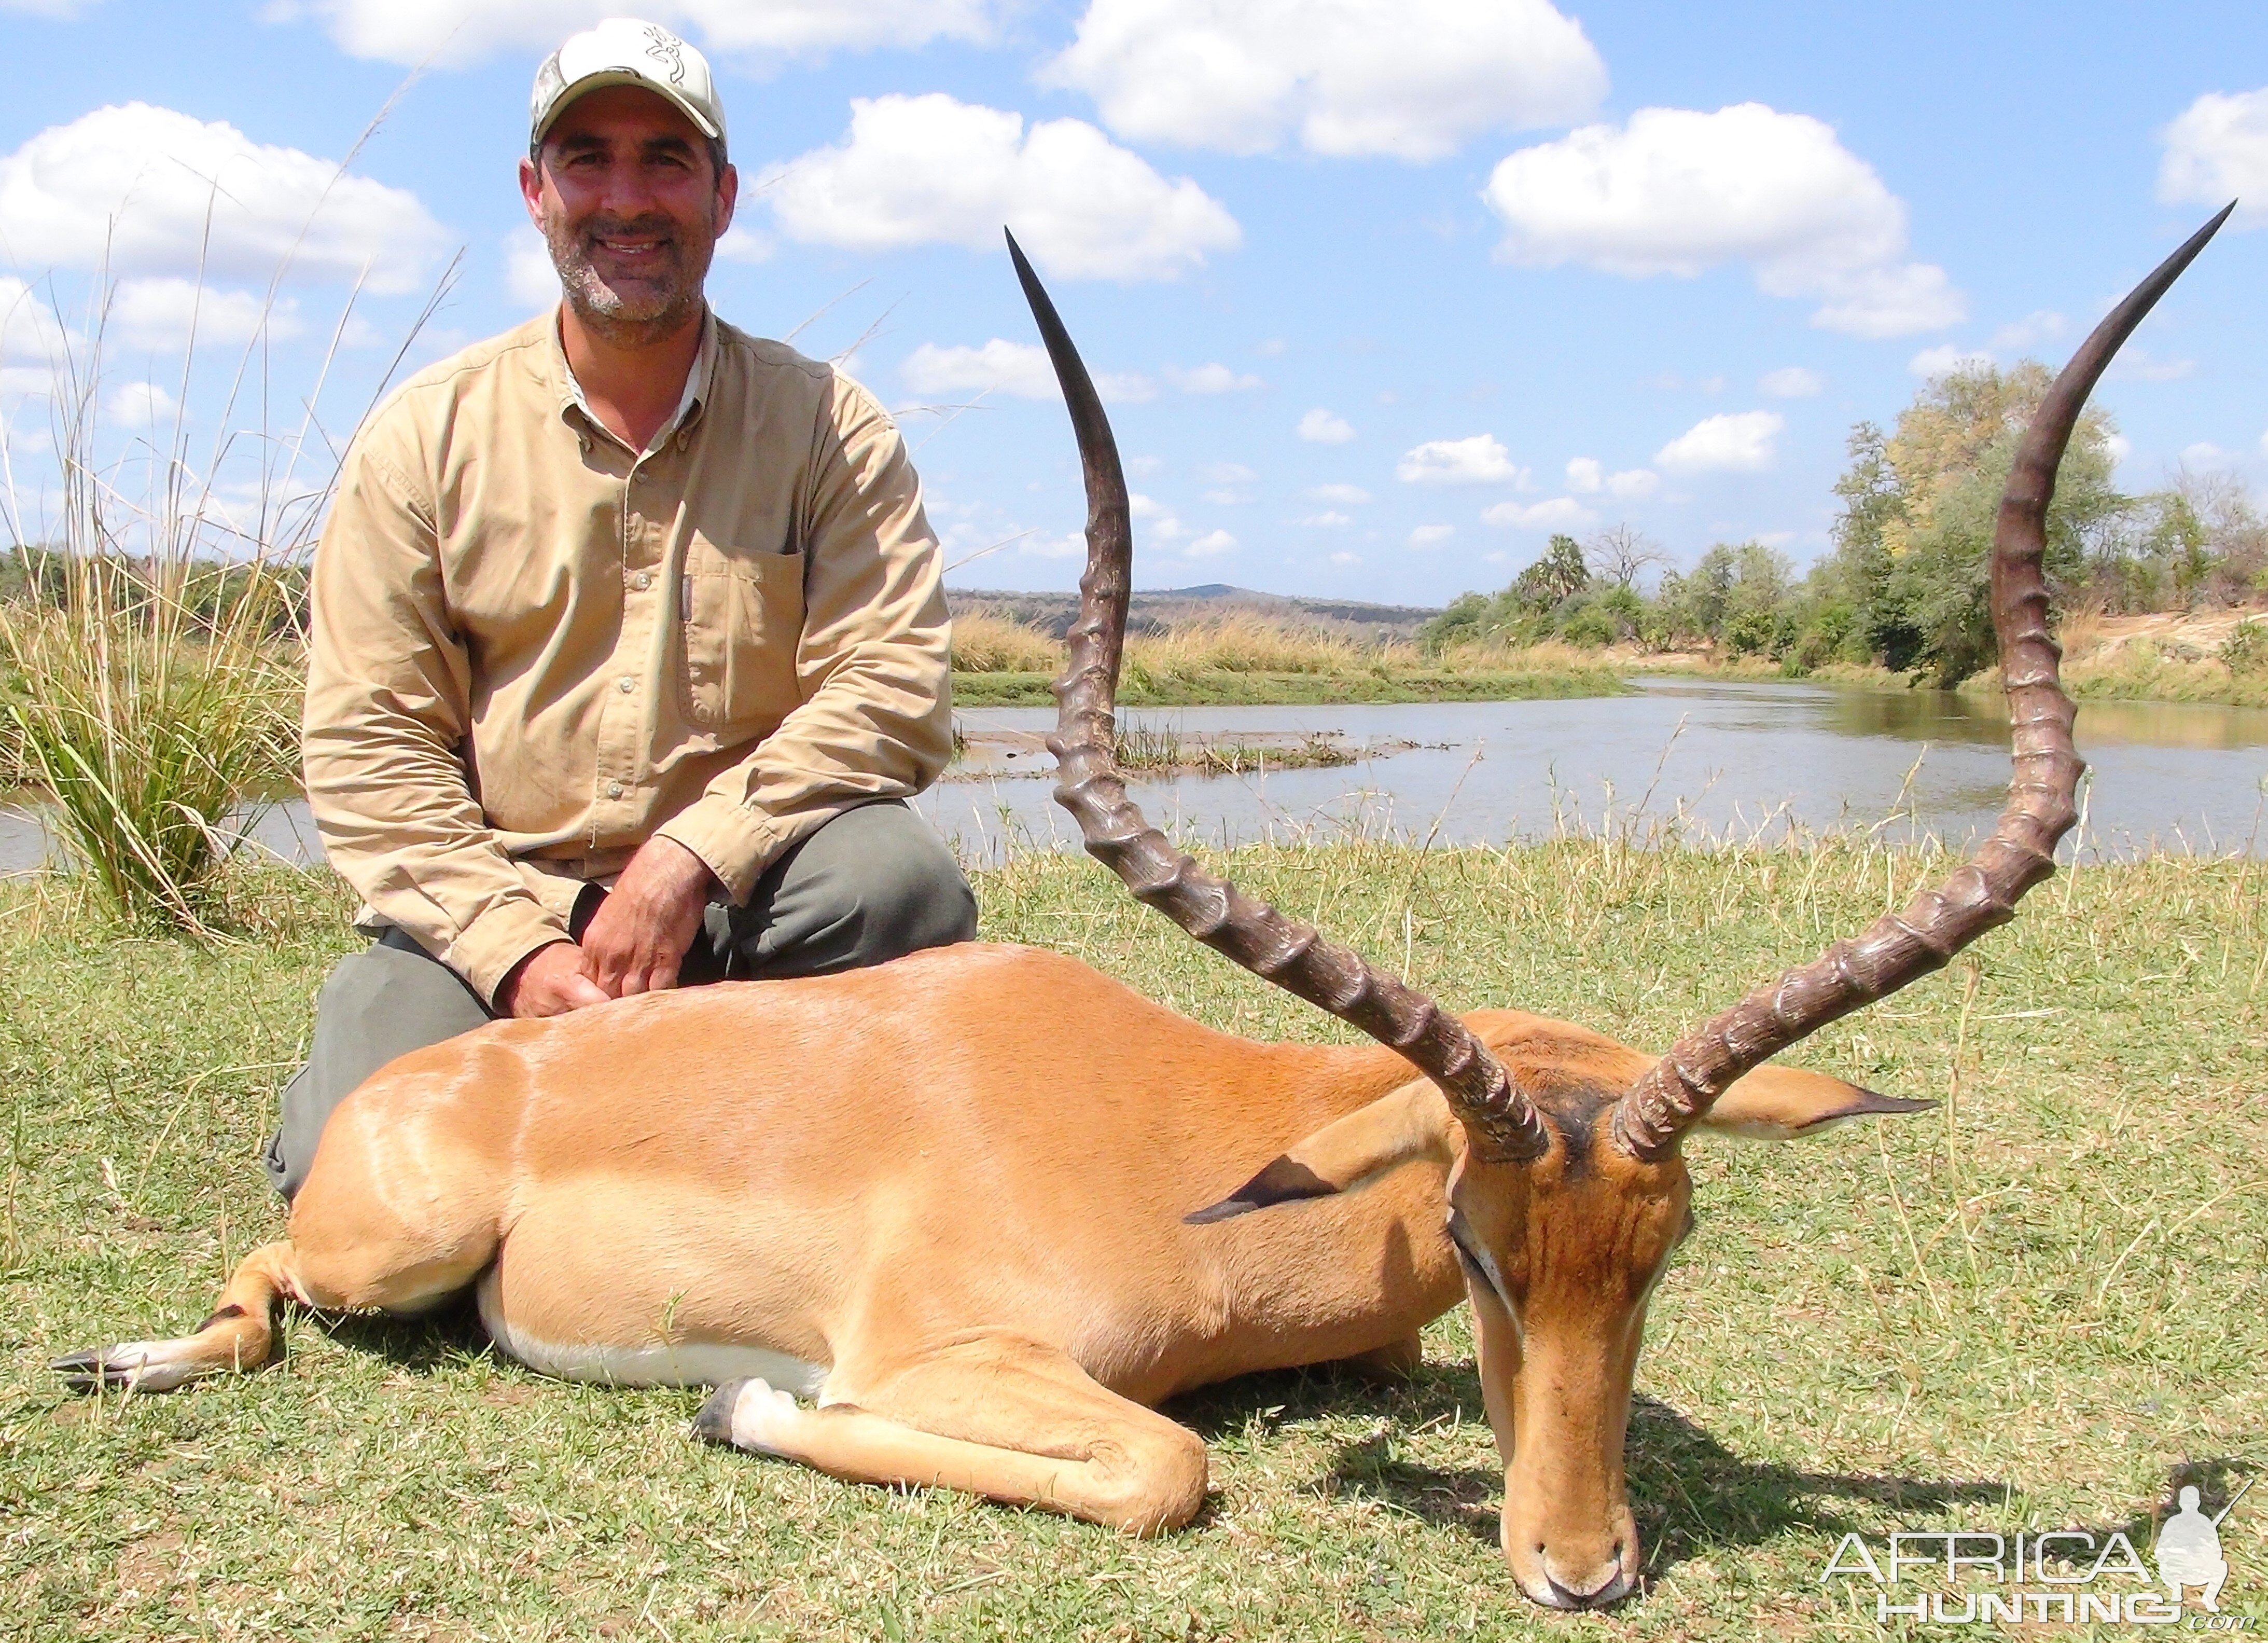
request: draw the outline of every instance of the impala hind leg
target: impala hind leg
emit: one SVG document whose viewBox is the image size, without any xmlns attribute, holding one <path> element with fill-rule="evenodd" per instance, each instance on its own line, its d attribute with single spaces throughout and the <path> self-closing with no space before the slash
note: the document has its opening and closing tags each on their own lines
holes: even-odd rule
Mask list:
<svg viewBox="0 0 2268 1643">
<path fill-rule="evenodd" d="M 171 1339 L 127 1342 L 69 1355 L 51 1362 L 71 1391 L 122 1389 L 148 1392 L 170 1390 L 194 1379 L 223 1373 L 247 1373 L 264 1366 L 274 1353 L 274 1313 L 283 1299 L 298 1294 L 293 1245 L 283 1241 L 255 1249 L 234 1271 L 213 1313 L 190 1336 Z"/>
<path fill-rule="evenodd" d="M 457 1194 L 449 1214 L 426 1205 L 413 1220 L 391 1206 L 390 1196 L 372 1190 L 362 1158 L 319 1154 L 320 1168 L 296 1200 L 288 1240 L 261 1246 L 238 1264 L 212 1314 L 191 1335 L 175 1339 L 127 1342 L 58 1358 L 51 1364 L 74 1392 L 121 1389 L 145 1392 L 166 1391 L 207 1375 L 254 1371 L 271 1360 L 276 1344 L 276 1314 L 286 1300 L 317 1310 L 412 1315 L 432 1309 L 470 1285 L 495 1255 L 497 1242 L 494 1212 L 475 1193 Z"/>
<path fill-rule="evenodd" d="M 987 1333 L 955 1338 L 883 1373 L 831 1375 L 826 1402 L 810 1410 L 759 1380 L 728 1383 L 711 1396 L 696 1422 L 700 1435 L 749 1451 L 796 1460 L 848 1481 L 955 1488 L 1001 1501 L 1049 1509 L 1145 1536 L 1182 1527 L 1202 1507 L 1208 1477 L 1204 1442 L 1184 1427 L 1099 1385 L 1061 1351 L 1024 1337 Z"/>
</svg>

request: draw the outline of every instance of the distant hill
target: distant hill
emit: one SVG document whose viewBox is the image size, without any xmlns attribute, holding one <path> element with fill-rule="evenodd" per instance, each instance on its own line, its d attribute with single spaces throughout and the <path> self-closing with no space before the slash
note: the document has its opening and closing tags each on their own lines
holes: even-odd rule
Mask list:
<svg viewBox="0 0 2268 1643">
<path fill-rule="evenodd" d="M 1160 634 L 1182 625 L 1248 615 L 1285 624 L 1339 631 L 1373 641 L 1410 638 L 1424 622 L 1439 614 L 1438 608 L 1284 596 L 1216 583 L 1184 588 L 1134 592 L 1130 598 L 1129 630 Z M 948 589 L 948 603 L 954 610 L 980 610 L 1020 622 L 1062 637 L 1076 618 L 1076 593 Z"/>
</svg>

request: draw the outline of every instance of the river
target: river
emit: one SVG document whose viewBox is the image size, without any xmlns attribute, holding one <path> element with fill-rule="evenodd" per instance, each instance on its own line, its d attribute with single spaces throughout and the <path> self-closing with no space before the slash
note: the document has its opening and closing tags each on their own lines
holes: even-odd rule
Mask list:
<svg viewBox="0 0 2268 1643">
<path fill-rule="evenodd" d="M 1899 842 L 1932 835 L 1959 844 L 1982 836 L 2004 800 L 2009 770 L 2005 717 L 1998 699 L 1938 692 L 1842 689 L 1808 684 L 1653 678 L 1631 696 L 1506 703 L 1127 710 L 1122 722 L 1157 732 L 1333 735 L 1359 756 L 1352 765 L 1139 781 L 1131 791 L 1149 818 L 1172 833 L 1208 843 L 1379 836 L 1445 844 L 1496 844 L 1572 828 L 1656 822 L 1711 838 L 1870 827 Z M 2084 831 L 2064 852 L 2101 861 L 2154 849 L 2268 855 L 2268 711 L 2177 704 L 2083 704 L 2077 736 L 2090 765 Z M 917 802 L 969 860 L 996 860 L 1007 847 L 1069 845 L 1075 833 L 1052 799 L 1045 757 L 1035 776 L 990 774 L 945 780 Z M 310 859 L 314 838 L 302 804 L 274 807 L 255 829 L 260 844 L 286 859 Z M 0 817 L 0 873 L 34 867 L 45 853 L 36 821 L 21 813 Z M 1035 731 L 1052 726 L 1052 709 L 962 709 L 956 717 L 968 730 Z"/>
</svg>

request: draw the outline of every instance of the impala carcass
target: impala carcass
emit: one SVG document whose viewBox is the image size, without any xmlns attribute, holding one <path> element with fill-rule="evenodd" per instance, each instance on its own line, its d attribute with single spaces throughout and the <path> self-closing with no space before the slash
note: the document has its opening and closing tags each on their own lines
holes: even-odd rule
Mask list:
<svg viewBox="0 0 2268 1643">
<path fill-rule="evenodd" d="M 1484 1402 L 1506 1470 L 1500 1541 L 1521 1590 L 1552 1607 L 1602 1606 L 1633 1588 L 1641 1556 L 1623 1483 L 1626 1418 L 1648 1295 L 1690 1222 L 1682 1139 L 1697 1126 L 1774 1138 L 1922 1106 L 1765 1061 L 1823 1024 L 1942 965 L 2051 873 L 2079 771 L 2040 572 L 2045 509 L 2062 450 L 2088 393 L 2116 349 L 2219 225 L 2216 218 L 2105 320 L 2056 382 L 2021 446 L 1999 519 L 1992 603 L 2013 711 L 2016 776 L 1992 839 L 1943 885 L 1649 1057 L 1579 1026 L 1501 1010 L 1456 1016 L 1174 851 L 1128 801 L 1109 750 L 1131 556 L 1128 497 L 1101 405 L 1051 305 L 1019 252 L 1014 259 L 1069 401 L 1088 485 L 1090 560 L 1060 696 L 1059 792 L 1098 857 L 1199 940 L 1370 1033 L 1375 1049 L 1254 1043 L 1191 1023 L 1060 954 L 971 944 L 836 976 L 647 994 L 546 1021 L 500 1021 L 383 1068 L 333 1116 L 282 1241 L 245 1258 L 207 1321 L 186 1338 L 122 1344 L 57 1360 L 72 1385 L 158 1390 L 270 1359 L 280 1305 L 415 1314 L 470 1288 L 498 1349 L 543 1374 L 622 1382 L 716 1385 L 696 1424 L 704 1436 L 862 1481 L 953 1487 L 1147 1533 L 1187 1524 L 1206 1493 L 1203 1443 L 1152 1407 L 1173 1394 L 1252 1371 L 1351 1359 L 1408 1367 L 1422 1326 L 1463 1298 L 1471 1302 Z"/>
</svg>

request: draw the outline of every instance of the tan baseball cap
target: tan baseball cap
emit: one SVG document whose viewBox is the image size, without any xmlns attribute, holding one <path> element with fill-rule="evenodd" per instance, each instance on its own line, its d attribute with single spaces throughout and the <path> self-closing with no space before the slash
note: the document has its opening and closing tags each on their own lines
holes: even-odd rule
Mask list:
<svg viewBox="0 0 2268 1643">
<path fill-rule="evenodd" d="M 705 136 L 722 143 L 726 127 L 708 61 L 696 48 L 659 26 L 632 18 L 613 17 L 569 38 L 542 63 L 535 76 L 531 103 L 531 147 L 536 146 L 568 105 L 584 93 L 610 85 L 634 85 L 653 91 L 677 106 Z"/>
</svg>

